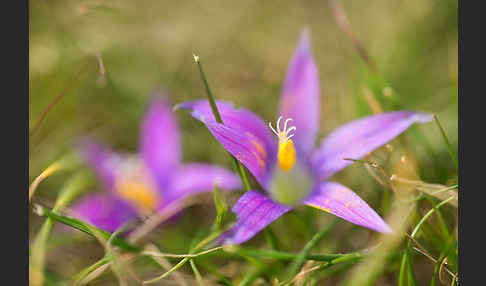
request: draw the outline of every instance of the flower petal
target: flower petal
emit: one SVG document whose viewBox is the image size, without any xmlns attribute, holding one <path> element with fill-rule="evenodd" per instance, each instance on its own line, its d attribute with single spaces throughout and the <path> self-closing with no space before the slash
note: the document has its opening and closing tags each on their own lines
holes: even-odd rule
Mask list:
<svg viewBox="0 0 486 286">
<path fill-rule="evenodd" d="M 168 182 L 169 175 L 174 168 L 179 164 L 181 155 L 180 146 L 178 124 L 172 113 L 172 109 L 165 97 L 156 97 L 151 103 L 148 111 L 142 124 L 141 137 L 141 155 L 146 164 L 149 168 L 153 175 L 157 180 L 160 187 L 164 188 Z"/>
<path fill-rule="evenodd" d="M 348 188 L 336 182 L 326 182 L 319 185 L 316 189 L 304 202 L 304 204 L 320 209 L 335 215 L 348 221 L 380 232 L 389 233 L 393 231 L 390 228 L 382 218 L 364 201 L 361 198 Z"/>
<path fill-rule="evenodd" d="M 317 67 L 313 58 L 310 36 L 306 29 L 302 34 L 297 48 L 289 65 L 280 100 L 280 114 L 285 118 L 289 117 L 293 119 L 292 124 L 296 126 L 295 135 L 293 140 L 299 153 L 308 154 L 313 148 L 315 144 L 315 140 L 319 126 L 320 91 Z"/>
<path fill-rule="evenodd" d="M 80 151 L 82 156 L 91 168 L 93 168 L 96 174 L 103 185 L 107 190 L 113 191 L 115 188 L 116 170 L 117 162 L 122 159 L 120 155 L 97 143 L 89 139 L 85 139 L 80 146 Z"/>
<path fill-rule="evenodd" d="M 202 192 L 212 192 L 215 185 L 218 185 L 219 188 L 223 190 L 233 190 L 241 188 L 241 181 L 238 175 L 225 169 L 213 165 L 193 163 L 183 165 L 176 170 L 171 178 L 169 187 L 167 193 L 169 197 L 163 200 L 170 200 L 179 199 Z"/>
<path fill-rule="evenodd" d="M 315 174 L 320 180 L 324 180 L 352 163 L 344 158 L 359 159 L 386 143 L 403 132 L 415 122 L 425 123 L 431 120 L 432 116 L 428 114 L 405 111 L 399 111 L 380 114 L 363 118 L 346 124 L 334 131 L 325 138 L 319 148 L 315 153 L 312 159 L 312 163 Z"/>
<path fill-rule="evenodd" d="M 285 213 L 292 209 L 292 208 L 275 203 L 270 199 L 256 191 L 248 191 L 238 200 L 232 209 L 233 212 L 237 214 L 238 220 L 231 230 L 222 235 L 220 241 L 224 244 L 230 243 L 233 244 L 239 244 L 244 242 L 251 238 L 268 225 Z"/>
<path fill-rule="evenodd" d="M 127 204 L 121 200 L 110 194 L 92 194 L 86 196 L 73 206 L 71 209 L 75 217 L 88 222 L 106 231 L 113 232 L 129 220 L 137 218 L 136 212 Z"/>
<path fill-rule="evenodd" d="M 276 138 L 273 138 L 267 127 L 259 117 L 250 111 L 243 109 L 234 109 L 230 103 L 218 101 L 217 106 L 222 118 L 224 124 L 216 123 L 209 104 L 207 101 L 194 101 L 180 104 L 176 107 L 192 110 L 191 115 L 205 124 L 218 141 L 222 144 L 224 148 L 228 151 L 247 167 L 261 185 L 265 187 L 267 183 L 269 172 L 272 168 L 275 162 L 276 154 Z"/>
</svg>

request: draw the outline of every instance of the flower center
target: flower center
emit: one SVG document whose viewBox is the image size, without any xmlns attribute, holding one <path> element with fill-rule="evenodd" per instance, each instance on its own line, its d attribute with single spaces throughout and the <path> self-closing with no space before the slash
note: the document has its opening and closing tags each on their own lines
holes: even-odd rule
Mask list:
<svg viewBox="0 0 486 286">
<path fill-rule="evenodd" d="M 117 182 L 117 188 L 119 193 L 121 197 L 136 206 L 137 210 L 143 215 L 148 215 L 155 210 L 158 201 L 158 197 L 156 192 L 146 184 L 138 181 L 128 179 Z"/>
<path fill-rule="evenodd" d="M 280 121 L 284 117 L 280 116 L 277 121 L 276 126 L 276 131 L 272 126 L 270 122 L 269 125 L 270 129 L 276 134 L 279 139 L 278 156 L 278 165 L 281 170 L 286 171 L 291 170 L 295 163 L 296 159 L 295 149 L 293 142 L 290 138 L 294 136 L 294 134 L 288 134 L 292 131 L 296 130 L 296 126 L 291 126 L 287 129 L 287 123 L 293 119 L 291 118 L 287 118 L 284 123 L 284 127 L 281 132 L 280 125 Z"/>
<path fill-rule="evenodd" d="M 155 185 L 147 171 L 138 159 L 127 159 L 126 161 L 119 164 L 118 168 L 116 184 L 116 189 L 120 197 L 124 199 L 134 206 L 139 215 L 146 216 L 151 214 L 156 208 L 161 198 L 155 188 Z"/>
</svg>

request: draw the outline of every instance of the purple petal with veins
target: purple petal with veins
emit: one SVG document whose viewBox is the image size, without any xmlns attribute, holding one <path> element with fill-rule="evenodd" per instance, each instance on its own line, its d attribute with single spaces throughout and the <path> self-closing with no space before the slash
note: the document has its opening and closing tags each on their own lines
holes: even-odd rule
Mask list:
<svg viewBox="0 0 486 286">
<path fill-rule="evenodd" d="M 232 211 L 237 214 L 237 222 L 232 228 L 232 229 L 222 235 L 219 241 L 225 244 L 239 244 L 244 242 L 251 238 L 272 222 L 291 209 L 290 207 L 285 206 L 275 203 L 264 195 L 254 191 L 248 191 L 241 197 L 233 207 Z"/>
<path fill-rule="evenodd" d="M 315 171 L 315 175 L 320 180 L 325 180 L 335 173 L 341 170 L 354 162 L 347 160 L 344 158 L 359 159 L 396 137 L 416 122 L 426 123 L 432 119 L 432 115 L 407 111 L 397 111 L 366 117 L 343 125 L 328 135 L 323 141 L 321 145 L 312 157 L 312 164 Z"/>
<path fill-rule="evenodd" d="M 251 112 L 244 109 L 234 109 L 231 104 L 224 102 L 218 101 L 217 105 L 223 120 L 224 125 L 215 121 L 213 114 L 207 101 L 194 101 L 178 104 L 178 108 L 188 109 L 192 110 L 191 115 L 205 124 L 218 141 L 222 144 L 224 148 L 239 160 L 255 177 L 262 186 L 266 188 L 269 174 L 273 167 L 276 159 L 276 138 L 273 138 L 268 128 L 260 118 Z"/>
<path fill-rule="evenodd" d="M 265 123 L 259 116 L 248 110 L 243 108 L 235 109 L 231 103 L 223 101 L 216 101 L 217 108 L 223 120 L 223 124 L 231 128 L 256 139 L 267 154 L 271 157 L 276 154 L 276 141 Z M 185 102 L 175 106 L 179 108 L 192 110 L 191 115 L 204 123 L 216 121 L 208 101 L 204 100 Z"/>
<path fill-rule="evenodd" d="M 364 201 L 357 195 L 347 187 L 335 182 L 324 182 L 318 186 L 314 192 L 302 203 L 328 212 L 355 224 L 363 226 L 380 232 L 389 233 L 392 231 L 383 219 Z"/>
<path fill-rule="evenodd" d="M 268 183 L 271 169 L 275 160 L 271 158 L 262 146 L 262 142 L 256 138 L 241 132 L 240 131 L 219 123 L 211 121 L 206 124 L 206 125 L 215 138 L 222 144 L 225 149 L 229 152 L 251 172 L 262 187 L 266 188 Z"/>
<path fill-rule="evenodd" d="M 302 34 L 297 48 L 289 65 L 280 100 L 279 115 L 283 115 L 286 118 L 293 118 L 292 125 L 296 126 L 295 136 L 293 140 L 298 153 L 302 156 L 307 156 L 312 150 L 315 144 L 316 137 L 319 126 L 319 115 L 320 101 L 319 78 L 316 64 L 313 58 L 310 36 L 306 29 Z"/>
</svg>

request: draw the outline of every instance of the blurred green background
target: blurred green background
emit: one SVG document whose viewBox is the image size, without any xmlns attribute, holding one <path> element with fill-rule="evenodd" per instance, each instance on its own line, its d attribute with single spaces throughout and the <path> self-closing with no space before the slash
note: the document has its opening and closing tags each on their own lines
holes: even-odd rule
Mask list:
<svg viewBox="0 0 486 286">
<path fill-rule="evenodd" d="M 383 111 L 406 109 L 437 114 L 455 151 L 457 149 L 458 115 L 457 1 L 448 0 L 338 1 L 346 13 L 355 37 L 359 39 L 376 67 L 375 72 L 360 56 L 352 39 L 337 23 L 332 1 L 30 1 L 29 82 L 30 86 L 29 107 L 30 136 L 29 173 L 31 182 L 48 166 L 57 160 L 75 152 L 75 143 L 86 134 L 121 152 L 136 153 L 138 146 L 140 121 L 154 91 L 167 90 L 173 104 L 188 100 L 207 98 L 192 55 L 193 51 L 199 54 L 215 97 L 252 110 L 266 121 L 273 121 L 277 116 L 277 106 L 288 63 L 296 46 L 301 30 L 310 28 L 314 55 L 319 71 L 321 90 L 320 139 L 343 123 L 373 113 L 373 98 Z M 434 122 L 414 127 L 400 137 L 403 148 L 395 148 L 396 156 L 405 155 L 416 162 L 418 178 L 429 183 L 449 185 L 457 182 L 455 168 L 439 130 Z M 58 226 L 51 235 L 46 265 L 54 281 L 65 279 L 102 256 L 104 250 L 89 238 L 75 235 Z M 210 162 L 233 168 L 231 159 L 201 123 L 191 118 L 187 112 L 177 111 L 182 138 L 184 160 Z M 211 204 L 211 196 L 206 196 L 208 204 L 190 208 L 151 238 L 170 252 L 184 253 L 195 230 L 209 226 L 215 212 Z M 298 251 L 317 229 L 330 220 L 331 216 L 315 210 L 302 209 L 272 224 L 272 229 L 287 250 Z M 323 250 L 341 252 L 356 250 L 368 246 L 373 232 L 341 221 L 319 247 Z M 355 164 L 334 177 L 351 187 L 376 209 L 380 208 L 383 189 L 369 174 L 362 165 Z M 39 185 L 34 201 L 52 206 L 61 187 L 73 173 L 66 171 L 52 176 Z M 419 257 L 415 265 L 418 284 L 428 283 L 434 265 Z M 376 285 L 394 285 L 399 262 L 395 262 L 375 281 Z M 345 276 L 346 272 L 322 277 L 321 285 L 336 285 Z M 29 237 L 35 236 L 43 219 L 31 214 Z M 63 96 L 35 129 L 36 123 L 42 112 L 59 96 Z M 107 272 L 96 285 L 117 285 L 116 280 Z M 446 217 L 453 224 L 457 217 L 457 209 L 451 209 Z M 260 234 L 249 244 L 262 245 L 263 238 Z M 94 180 L 85 191 L 97 190 L 99 184 Z M 231 194 L 227 199 L 233 204 L 239 194 Z M 99 58 L 104 65 L 104 75 L 100 74 Z M 208 220 L 193 221 L 194 216 Z M 439 250 L 430 250 L 438 256 Z M 392 166 L 386 170 L 393 174 Z"/>
</svg>

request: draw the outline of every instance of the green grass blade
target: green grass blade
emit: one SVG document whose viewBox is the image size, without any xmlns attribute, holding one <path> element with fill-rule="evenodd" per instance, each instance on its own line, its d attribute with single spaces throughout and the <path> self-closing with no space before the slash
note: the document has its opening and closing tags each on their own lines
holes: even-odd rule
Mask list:
<svg viewBox="0 0 486 286">
<path fill-rule="evenodd" d="M 438 204 L 432 209 L 427 212 L 422 218 L 416 226 L 412 232 L 411 236 L 412 236 L 414 239 L 416 234 L 422 225 L 427 219 L 429 217 L 437 210 L 443 205 L 447 203 L 449 201 L 453 199 L 454 199 L 454 197 L 450 197 L 449 199 L 443 201 Z"/>
<path fill-rule="evenodd" d="M 198 282 L 199 286 L 204 286 L 205 284 L 201 275 L 198 269 L 197 268 L 195 263 L 193 259 L 190 259 L 190 265 L 196 277 L 196 281 Z"/>
<path fill-rule="evenodd" d="M 44 274 L 46 250 L 48 238 L 53 226 L 53 220 L 48 217 L 42 227 L 32 246 L 32 251 L 30 261 L 30 285 L 43 285 L 44 281 Z M 57 211 L 68 204 L 81 193 L 85 186 L 86 178 L 83 173 L 79 173 L 66 182 L 62 188 L 53 208 L 53 212 Z"/>
<path fill-rule="evenodd" d="M 437 125 L 446 144 L 450 155 L 455 165 L 457 171 L 458 167 L 458 162 L 457 155 L 453 150 L 452 146 L 445 132 L 445 131 L 440 123 L 440 122 L 437 115 L 434 115 L 434 119 Z"/>
<path fill-rule="evenodd" d="M 407 243 L 406 245 L 404 250 L 403 248 L 403 253 L 401 262 L 400 267 L 399 275 L 398 280 L 398 286 L 405 286 L 405 281 L 407 266 L 408 268 L 407 261 L 408 251 L 406 250 L 407 248 Z"/>
<path fill-rule="evenodd" d="M 200 242 L 193 248 L 191 250 L 189 253 L 190 254 L 196 253 L 219 236 L 224 230 L 219 230 L 221 231 L 217 231 L 210 234 Z M 186 257 L 183 259 L 177 264 L 169 270 L 161 275 L 152 279 L 147 280 L 142 283 L 147 284 L 148 284 L 156 282 L 166 277 L 170 274 L 178 269 L 191 259 L 191 257 Z"/>
<path fill-rule="evenodd" d="M 79 272 L 75 275 L 73 280 L 74 280 L 73 284 L 75 285 L 79 285 L 88 275 L 92 273 L 96 270 L 110 262 L 111 262 L 112 258 L 110 255 L 109 257 L 105 257 L 91 265 L 85 268 Z"/>
<path fill-rule="evenodd" d="M 218 123 L 224 124 L 222 118 L 218 109 L 212 92 L 209 86 L 205 73 L 203 69 L 202 64 L 198 55 L 193 54 L 194 59 L 198 66 L 202 80 L 204 84 L 210 105 L 215 118 Z M 235 157 L 231 155 L 233 159 L 236 168 L 244 185 L 246 190 L 249 191 L 251 188 L 245 173 L 243 166 Z"/>
<path fill-rule="evenodd" d="M 285 280 L 288 280 L 294 277 L 298 273 L 305 262 L 306 258 L 310 251 L 332 228 L 337 223 L 338 219 L 335 219 L 325 227 L 315 234 L 310 241 L 306 244 L 302 250 L 292 263 L 289 268 L 288 273 Z"/>
<path fill-rule="evenodd" d="M 406 258 L 407 266 L 408 272 L 407 270 L 408 285 L 411 286 L 416 286 L 416 281 L 410 256 L 408 253 L 408 247 L 406 250 L 407 253 Z"/>
<path fill-rule="evenodd" d="M 108 240 L 111 236 L 111 234 L 96 227 L 90 224 L 74 218 L 72 218 L 57 214 L 41 206 L 36 205 L 36 213 L 39 215 L 48 217 L 57 222 L 62 223 L 76 229 L 81 231 L 91 236 L 96 237 L 96 236 L 91 229 L 96 229 L 98 233 Z M 121 248 L 128 251 L 135 252 L 139 252 L 142 250 L 137 246 L 133 245 L 119 238 L 114 238 L 111 244 Z"/>
</svg>

